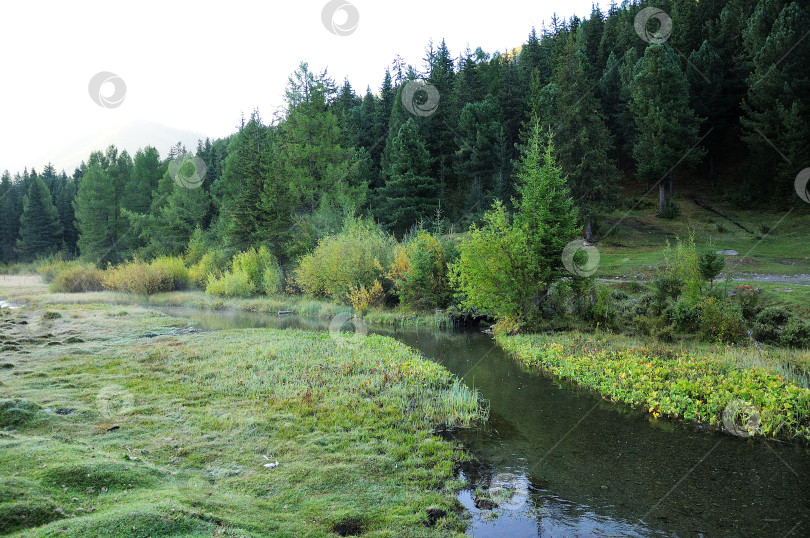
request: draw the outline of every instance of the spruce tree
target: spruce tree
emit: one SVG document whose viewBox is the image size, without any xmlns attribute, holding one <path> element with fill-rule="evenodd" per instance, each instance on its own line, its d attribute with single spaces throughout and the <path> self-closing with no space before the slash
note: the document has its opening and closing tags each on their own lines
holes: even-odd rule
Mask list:
<svg viewBox="0 0 810 538">
<path fill-rule="evenodd" d="M 638 140 L 633 150 L 633 154 L 637 168 L 637 177 L 649 184 L 659 183 L 659 210 L 663 213 L 666 202 L 665 179 L 669 180 L 670 196 L 673 191 L 673 172 L 679 166 L 692 165 L 700 161 L 705 154 L 705 148 L 693 147 L 699 140 L 700 119 L 695 115 L 689 104 L 689 87 L 687 79 L 679 64 L 677 55 L 667 43 L 649 46 L 636 69 L 637 73 L 631 83 L 632 97 L 631 106 L 638 131 Z"/>
<path fill-rule="evenodd" d="M 0 179 L 0 261 L 7 263 L 13 260 L 15 256 L 14 248 L 17 239 L 19 226 L 19 214 L 16 210 L 16 190 L 12 182 L 10 173 L 6 170 Z"/>
<path fill-rule="evenodd" d="M 558 141 L 556 145 L 556 161 L 568 178 L 568 185 L 579 211 L 587 239 L 593 241 L 593 220 L 600 214 L 611 209 L 617 200 L 619 173 L 612 159 L 614 152 L 613 139 L 606 126 L 601 104 L 590 89 L 592 85 L 588 76 L 589 68 L 588 60 L 583 52 L 575 49 L 575 43 L 572 38 L 554 72 L 555 85 L 559 90 L 556 96 L 556 108 L 559 114 L 553 127 Z"/>
<path fill-rule="evenodd" d="M 127 258 L 126 250 L 119 240 L 128 223 L 124 227 L 119 204 L 121 191 L 118 180 L 120 173 L 115 164 L 118 159 L 117 149 L 110 147 L 106 153 L 95 152 L 90 156 L 86 169 L 79 181 L 78 190 L 74 203 L 76 226 L 80 234 L 77 243 L 82 259 L 98 264 L 115 263 Z"/>
<path fill-rule="evenodd" d="M 28 192 L 24 200 L 24 206 L 20 221 L 20 229 L 16 247 L 21 259 L 28 261 L 32 260 L 39 256 L 47 255 L 56 252 L 61 246 L 62 228 L 56 208 L 53 204 L 51 194 L 41 177 L 35 177 L 31 182 Z"/>
<path fill-rule="evenodd" d="M 516 208 L 515 225 L 521 227 L 527 238 L 528 249 L 536 266 L 536 282 L 541 286 L 533 299 L 539 301 L 553 282 L 566 274 L 562 261 L 563 250 L 570 240 L 574 238 L 580 228 L 577 223 L 577 211 L 570 193 L 567 180 L 555 159 L 555 148 L 550 133 L 546 138 L 545 149 L 541 145 L 542 136 L 540 123 L 535 121 L 529 140 L 523 151 L 517 174 L 518 198 L 512 202 Z"/>
<path fill-rule="evenodd" d="M 262 123 L 258 113 L 254 112 L 248 122 L 232 137 L 228 147 L 228 154 L 225 160 L 220 189 L 222 198 L 220 232 L 224 244 L 233 251 L 245 250 L 260 241 L 265 221 L 265 212 L 260 202 L 264 186 L 264 174 L 269 162 L 269 150 L 267 128 Z"/>
<path fill-rule="evenodd" d="M 783 146 L 779 139 L 790 145 L 792 140 L 800 140 L 806 131 L 796 126 L 810 122 L 810 76 L 810 48 L 799 43 L 810 24 L 810 15 L 796 2 L 792 2 L 779 11 L 779 5 L 771 1 L 762 1 L 755 11 L 744 34 L 747 51 L 753 58 L 753 70 L 746 80 L 747 92 L 742 104 L 744 115 L 740 118 L 743 129 L 741 137 L 748 146 L 752 156 L 756 177 L 760 179 L 759 191 L 778 200 L 789 200 L 794 178 L 802 162 L 791 163 L 791 167 L 784 166 L 782 162 L 785 151 L 800 152 L 801 148 Z M 774 150 L 768 142 L 776 146 L 782 154 Z M 784 122 L 791 124 L 787 130 Z"/>
<path fill-rule="evenodd" d="M 436 181 L 430 177 L 430 155 L 419 135 L 417 126 L 413 119 L 408 119 L 392 142 L 390 175 L 379 196 L 381 222 L 400 237 L 419 222 L 429 220 L 439 206 L 438 191 Z"/>
</svg>

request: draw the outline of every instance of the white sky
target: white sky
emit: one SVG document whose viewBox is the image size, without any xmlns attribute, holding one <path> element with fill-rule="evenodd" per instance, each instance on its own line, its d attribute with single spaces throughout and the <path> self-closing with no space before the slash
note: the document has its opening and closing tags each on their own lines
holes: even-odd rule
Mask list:
<svg viewBox="0 0 810 538">
<path fill-rule="evenodd" d="M 421 67 L 428 41 L 445 39 L 454 57 L 468 45 L 474 50 L 478 45 L 489 53 L 511 49 L 524 42 L 532 26 L 540 27 L 556 11 L 562 17 L 589 15 L 592 0 L 478 2 L 442 0 L 350 0 L 360 13 L 359 27 L 350 36 L 335 36 L 324 27 L 320 15 L 327 0 L 279 1 L 109 1 L 29 1 L 0 3 L 0 170 L 9 169 L 12 174 L 26 166 L 41 170 L 48 160 L 71 173 L 78 150 L 85 159 L 94 144 L 116 142 L 114 132 L 132 123 L 149 121 L 215 138 L 234 132 L 242 114 L 258 108 L 266 120 L 283 104 L 283 93 L 288 77 L 303 59 L 315 70 L 326 68 L 338 83 L 347 76 L 357 92 L 363 94 L 367 85 L 377 92 L 385 70 L 397 53 L 408 63 Z M 101 108 L 89 98 L 88 82 L 99 71 L 112 71 L 124 80 L 128 88 L 123 105 L 113 109 Z"/>
</svg>

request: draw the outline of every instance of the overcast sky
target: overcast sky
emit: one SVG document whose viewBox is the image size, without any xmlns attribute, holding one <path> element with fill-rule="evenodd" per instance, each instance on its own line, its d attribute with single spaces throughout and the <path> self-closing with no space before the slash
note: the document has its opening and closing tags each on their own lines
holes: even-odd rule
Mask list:
<svg viewBox="0 0 810 538">
<path fill-rule="evenodd" d="M 533 25 L 539 29 L 555 12 L 568 19 L 573 13 L 581 17 L 590 13 L 591 0 L 546 1 L 502 0 L 495 2 L 350 0 L 360 18 L 356 28 L 343 36 L 332 33 L 321 20 L 326 0 L 278 1 L 90 1 L 32 1 L 0 3 L 0 58 L 2 73 L 0 108 L 0 170 L 20 171 L 24 166 L 40 169 L 49 161 L 71 173 L 77 157 L 115 140 L 115 133 L 134 123 L 155 122 L 168 127 L 215 138 L 234 132 L 242 114 L 257 108 L 267 120 L 282 104 L 287 78 L 303 59 L 316 71 L 325 68 L 340 83 L 346 76 L 359 94 L 368 86 L 377 92 L 386 68 L 397 53 L 408 63 L 421 67 L 428 41 L 445 39 L 455 57 L 468 46 L 491 52 L 514 48 L 524 41 Z M 93 102 L 87 87 L 95 74 L 104 71 L 114 73 L 127 85 L 121 105 L 108 109 Z M 352 22 L 350 12 L 338 9 L 334 19 L 338 31 Z M 164 156 L 166 148 L 160 147 L 161 129 L 155 127 L 155 144 Z M 102 96 L 112 96 L 112 82 L 101 88 Z"/>
</svg>

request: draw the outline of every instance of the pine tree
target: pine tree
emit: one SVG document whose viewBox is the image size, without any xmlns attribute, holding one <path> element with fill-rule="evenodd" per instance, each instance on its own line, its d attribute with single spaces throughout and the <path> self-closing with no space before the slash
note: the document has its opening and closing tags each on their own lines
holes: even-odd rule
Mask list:
<svg viewBox="0 0 810 538">
<path fill-rule="evenodd" d="M 419 222 L 429 220 L 439 206 L 437 183 L 430 176 L 430 156 L 419 135 L 417 126 L 413 119 L 408 119 L 392 142 L 390 176 L 380 194 L 380 211 L 379 218 L 388 229 L 401 236 Z"/>
<path fill-rule="evenodd" d="M 29 261 L 39 256 L 47 255 L 56 252 L 61 247 L 62 229 L 58 213 L 53 203 L 51 194 L 41 177 L 35 177 L 31 183 L 27 194 L 24 200 L 24 206 L 20 221 L 20 229 L 16 247 L 21 259 Z"/>
<path fill-rule="evenodd" d="M 537 321 L 541 315 L 543 301 L 551 284 L 565 274 L 562 259 L 563 249 L 577 233 L 576 212 L 568 192 L 565 179 L 554 160 L 554 148 L 549 137 L 545 150 L 541 146 L 540 122 L 535 122 L 521 157 L 518 176 L 518 196 L 513 202 L 518 211 L 512 220 L 500 201 L 496 201 L 492 209 L 485 214 L 483 227 L 474 226 L 459 246 L 459 261 L 452 267 L 451 277 L 455 285 L 463 294 L 465 306 L 478 309 L 509 323 L 520 325 Z"/>
<path fill-rule="evenodd" d="M 583 22 L 581 29 L 581 49 L 587 59 L 587 76 L 595 83 L 601 74 L 605 66 L 604 62 L 600 55 L 600 45 L 605 26 L 604 17 L 598 6 L 593 5 L 590 17 Z"/>
<path fill-rule="evenodd" d="M 210 195 L 202 188 L 187 188 L 172 178 L 168 170 L 161 179 L 158 190 L 169 192 L 161 205 L 153 204 L 149 212 L 145 213 L 124 210 L 125 215 L 129 218 L 133 229 L 144 246 L 140 250 L 140 254 L 146 257 L 152 257 L 160 255 L 179 255 L 184 252 L 195 229 L 200 228 L 208 211 L 210 203 Z M 193 161 L 186 159 L 186 166 L 193 165 Z M 182 167 L 178 173 L 183 173 Z"/>
<path fill-rule="evenodd" d="M 453 126 L 457 125 L 459 112 L 455 102 L 455 75 L 454 62 L 444 40 L 442 41 L 433 54 L 428 56 L 426 67 L 430 73 L 426 81 L 434 87 L 440 97 L 440 101 L 435 111 L 427 118 L 418 118 L 418 124 L 431 160 L 430 176 L 438 182 L 442 207 L 455 210 L 458 201 L 463 195 L 453 168 L 454 157 L 458 146 L 456 137 L 453 131 Z M 458 215 L 448 211 L 448 216 L 455 219 Z"/>
<path fill-rule="evenodd" d="M 156 189 L 158 183 L 167 168 L 161 163 L 158 151 L 152 145 L 137 151 L 134 159 L 132 173 L 123 190 L 121 205 L 124 209 L 141 214 L 148 212 L 151 204 L 152 191 Z"/>
<path fill-rule="evenodd" d="M 637 73 L 631 82 L 632 98 L 631 105 L 638 131 L 638 140 L 633 150 L 633 154 L 637 167 L 637 177 L 649 184 L 659 183 L 659 210 L 663 213 L 666 202 L 665 179 L 669 179 L 670 195 L 673 191 L 673 173 L 677 166 L 692 165 L 700 161 L 705 154 L 705 148 L 693 147 L 699 140 L 700 119 L 696 116 L 689 105 L 689 87 L 687 79 L 679 64 L 677 55 L 667 43 L 649 46 L 636 69 Z"/>
</svg>

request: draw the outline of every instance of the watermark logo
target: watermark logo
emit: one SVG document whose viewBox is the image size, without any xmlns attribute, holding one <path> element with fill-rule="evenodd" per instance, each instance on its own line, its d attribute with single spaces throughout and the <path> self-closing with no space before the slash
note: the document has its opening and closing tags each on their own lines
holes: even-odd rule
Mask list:
<svg viewBox="0 0 810 538">
<path fill-rule="evenodd" d="M 329 332 L 332 339 L 341 347 L 349 347 L 354 348 L 362 346 L 364 340 L 368 333 L 368 329 L 364 321 L 350 313 L 344 312 L 334 317 L 331 321 L 329 327 Z M 347 327 L 351 327 L 351 331 L 346 331 Z"/>
<path fill-rule="evenodd" d="M 724 429 L 728 432 L 739 437 L 747 438 L 757 433 L 760 428 L 760 417 L 759 412 L 756 407 L 747 402 L 740 400 L 735 400 L 726 405 L 722 414 L 722 421 Z"/>
<path fill-rule="evenodd" d="M 581 240 L 575 240 L 568 243 L 563 250 L 562 257 L 563 265 L 568 272 L 575 276 L 582 277 L 591 277 L 596 271 L 600 262 L 600 253 L 596 247 Z"/>
<path fill-rule="evenodd" d="M 499 508 L 507 510 L 516 510 L 520 508 L 527 502 L 529 495 L 529 483 L 527 477 L 511 473 L 499 473 L 493 478 L 487 491 L 487 495 Z"/>
<path fill-rule="evenodd" d="M 129 413 L 134 408 L 134 399 L 132 394 L 119 385 L 108 385 L 101 389 L 96 398 L 97 408 L 104 417 L 110 418 Z"/>
<path fill-rule="evenodd" d="M 651 44 L 661 44 L 667 41 L 671 34 L 673 27 L 672 19 L 667 13 L 658 8 L 652 7 L 648 7 L 643 9 L 636 15 L 634 23 L 635 30 L 638 36 L 644 41 Z M 651 19 L 656 19 L 659 24 L 659 28 L 653 32 L 649 31 L 648 24 Z"/>
<path fill-rule="evenodd" d="M 810 189 L 808 184 L 810 181 L 810 168 L 804 168 L 797 176 L 795 182 L 795 190 L 799 197 L 806 203 L 810 203 Z"/>
<path fill-rule="evenodd" d="M 403 106 L 412 114 L 423 117 L 428 117 L 435 113 L 438 107 L 440 99 L 440 95 L 437 88 L 423 80 L 410 80 L 402 87 L 401 98 Z"/>
<path fill-rule="evenodd" d="M 201 187 L 207 171 L 207 166 L 201 158 L 192 154 L 185 154 L 170 162 L 168 168 L 169 173 L 175 183 L 179 186 L 188 189 L 195 189 Z"/>
<path fill-rule="evenodd" d="M 89 94 L 94 103 L 102 107 L 111 109 L 116 108 L 122 104 L 126 95 L 127 88 L 123 79 L 114 73 L 106 71 L 102 71 L 93 76 L 90 81 L 88 87 Z"/>
<path fill-rule="evenodd" d="M 323 7 L 321 16 L 324 26 L 332 33 L 339 36 L 348 36 L 355 32 L 358 26 L 360 17 L 358 9 L 352 4 L 345 0 L 332 0 Z"/>
</svg>

